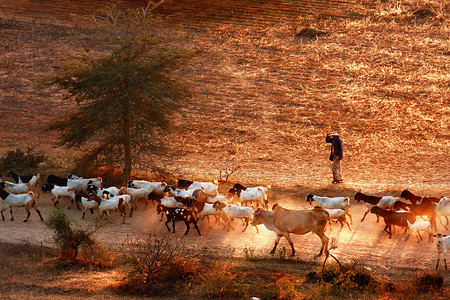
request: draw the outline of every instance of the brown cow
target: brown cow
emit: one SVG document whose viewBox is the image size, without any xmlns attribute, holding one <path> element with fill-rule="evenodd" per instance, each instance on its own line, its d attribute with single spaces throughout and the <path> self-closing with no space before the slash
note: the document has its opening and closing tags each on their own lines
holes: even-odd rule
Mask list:
<svg viewBox="0 0 450 300">
<path fill-rule="evenodd" d="M 291 210 L 287 209 L 275 204 L 272 211 L 267 211 L 259 208 L 255 211 L 252 224 L 254 226 L 261 224 L 265 225 L 267 229 L 274 231 L 277 235 L 274 247 L 270 253 L 274 254 L 280 238 L 284 236 L 288 241 L 292 249 L 292 256 L 295 256 L 295 251 L 294 246 L 289 234 L 292 233 L 302 235 L 311 232 L 313 232 L 318 235 L 322 242 L 322 246 L 319 255 L 320 257 L 325 250 L 326 258 L 328 257 L 328 238 L 324 233 L 328 217 L 328 212 L 320 208 L 315 208 L 311 210 Z"/>
</svg>

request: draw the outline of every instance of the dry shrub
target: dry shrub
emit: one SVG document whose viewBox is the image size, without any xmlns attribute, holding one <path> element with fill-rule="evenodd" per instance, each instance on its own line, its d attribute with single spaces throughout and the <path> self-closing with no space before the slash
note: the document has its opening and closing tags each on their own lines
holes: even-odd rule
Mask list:
<svg viewBox="0 0 450 300">
<path fill-rule="evenodd" d="M 325 285 L 328 291 L 333 295 L 344 296 L 350 292 L 367 292 L 375 290 L 383 285 L 383 283 L 366 270 L 361 267 L 354 264 L 350 267 L 346 266 L 341 266 L 334 264 L 332 264 L 325 269 L 321 274 L 314 271 L 307 274 L 307 280 L 310 282 L 316 282 L 321 285 Z M 388 285 L 385 286 L 387 289 Z"/>
<path fill-rule="evenodd" d="M 203 298 L 236 299 L 243 298 L 245 292 L 244 290 L 237 280 L 238 273 L 233 270 L 233 264 L 229 261 L 222 262 L 216 261 L 208 268 L 211 271 L 201 274 L 197 280 L 199 284 L 198 291 L 200 297 Z"/>
<path fill-rule="evenodd" d="M 122 247 L 123 257 L 127 265 L 131 266 L 127 276 L 118 288 L 120 293 L 124 293 L 154 295 L 168 294 L 176 292 L 173 287 L 182 285 L 177 283 L 182 282 L 187 283 L 197 273 L 200 266 L 199 260 L 192 255 L 185 247 L 184 242 L 180 239 L 173 238 L 169 234 L 165 233 L 148 232 L 137 238 L 126 242 Z"/>
<path fill-rule="evenodd" d="M 438 273 L 436 272 L 427 272 L 427 273 L 417 276 L 416 280 L 414 285 L 419 293 L 439 292 L 442 288 L 444 281 L 443 277 Z"/>
<path fill-rule="evenodd" d="M 32 174 L 38 169 L 38 165 L 44 161 L 45 156 L 41 154 L 36 154 L 33 146 L 29 145 L 25 151 L 19 148 L 17 148 L 14 150 L 7 151 L 5 154 L 0 157 L 0 170 L 6 171 L 11 170 L 20 173 L 26 173 Z"/>
</svg>

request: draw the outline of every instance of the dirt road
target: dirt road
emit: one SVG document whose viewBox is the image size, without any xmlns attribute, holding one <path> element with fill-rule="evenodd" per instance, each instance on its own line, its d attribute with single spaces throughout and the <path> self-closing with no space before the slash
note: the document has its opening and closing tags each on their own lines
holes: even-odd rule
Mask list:
<svg viewBox="0 0 450 300">
<path fill-rule="evenodd" d="M 345 227 L 339 232 L 340 224 L 333 224 L 332 231 L 328 228 L 326 233 L 337 247 L 331 251 L 341 262 L 352 262 L 359 259 L 365 266 L 381 270 L 398 267 L 407 267 L 421 269 L 434 269 L 437 254 L 435 242 L 427 243 L 428 234 L 424 234 L 424 241 L 418 243 L 415 236 L 411 236 L 409 240 L 405 242 L 405 236 L 402 229 L 396 229 L 391 240 L 383 230 L 384 224 L 382 220 L 378 224 L 374 215 L 369 214 L 364 222 L 360 222 L 366 207 L 360 204 L 352 204 L 351 213 L 353 217 L 352 232 Z M 234 220 L 234 226 L 236 230 L 228 232 L 220 224 L 215 224 L 211 227 L 204 221 L 200 221 L 199 225 L 202 235 L 198 236 L 194 228 L 184 237 L 185 225 L 178 222 L 176 226 L 177 232 L 173 235 L 184 238 L 188 247 L 199 250 L 205 250 L 219 255 L 230 256 L 234 250 L 233 256 L 244 257 L 244 249 L 259 257 L 268 256 L 275 239 L 275 234 L 264 227 L 259 225 L 259 235 L 251 225 L 245 232 L 241 232 L 243 227 L 239 220 Z M 94 237 L 97 241 L 107 246 L 116 247 L 128 239 L 135 238 L 140 234 L 149 231 L 163 232 L 167 230 L 156 214 L 154 206 L 150 206 L 146 211 L 140 206 L 131 219 L 127 217 L 126 224 L 122 224 L 117 214 L 113 216 L 113 222 L 100 229 Z M 3 241 L 14 242 L 29 241 L 36 244 L 52 245 L 51 233 L 39 219 L 34 210 L 28 223 L 24 223 L 25 213 L 23 208 L 14 208 L 15 221 L 9 222 L 9 211 L 4 212 L 6 220 L 0 223 L 0 235 Z M 294 235 L 292 237 L 296 250 L 296 254 L 299 259 L 307 261 L 314 260 L 320 249 L 320 241 L 318 237 L 310 233 L 302 236 Z M 88 213 L 83 221 L 81 218 L 82 212 L 75 208 L 68 210 L 68 201 L 62 200 L 61 209 L 65 210 L 79 226 L 91 226 L 94 221 L 94 216 Z M 53 208 L 49 194 L 40 195 L 39 207 L 45 219 Z M 277 202 L 287 208 L 305 208 L 310 206 L 301 199 L 285 199 Z M 283 238 L 279 245 L 278 252 L 285 247 L 287 256 L 291 255 L 289 243 Z M 438 222 L 438 229 L 442 232 L 446 231 Z M 279 257 L 280 251 L 274 256 Z"/>
</svg>

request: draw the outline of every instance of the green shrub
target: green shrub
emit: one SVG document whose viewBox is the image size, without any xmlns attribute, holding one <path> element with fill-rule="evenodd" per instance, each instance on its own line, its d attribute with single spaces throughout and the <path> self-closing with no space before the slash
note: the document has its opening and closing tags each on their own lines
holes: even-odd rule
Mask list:
<svg viewBox="0 0 450 300">
<path fill-rule="evenodd" d="M 49 229 L 53 230 L 53 240 L 55 244 L 59 247 L 61 251 L 61 255 L 63 258 L 74 259 L 77 257 L 80 246 L 91 248 L 96 242 L 90 237 L 95 231 L 89 231 L 79 228 L 72 228 L 72 222 L 64 211 L 54 209 L 50 214 L 50 215 L 45 222 L 45 224 Z"/>
</svg>

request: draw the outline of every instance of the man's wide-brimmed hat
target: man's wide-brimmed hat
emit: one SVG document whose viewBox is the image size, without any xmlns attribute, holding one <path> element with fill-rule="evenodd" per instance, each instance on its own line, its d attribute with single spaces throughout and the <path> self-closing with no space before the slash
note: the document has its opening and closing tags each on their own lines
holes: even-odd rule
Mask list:
<svg viewBox="0 0 450 300">
<path fill-rule="evenodd" d="M 332 136 L 339 136 L 338 132 L 334 131 L 331 135 Z"/>
</svg>

